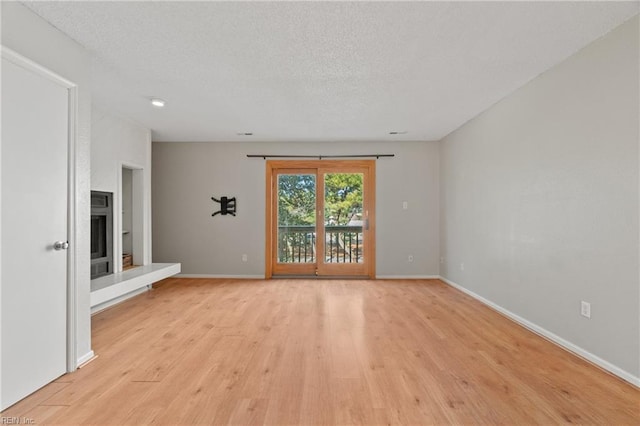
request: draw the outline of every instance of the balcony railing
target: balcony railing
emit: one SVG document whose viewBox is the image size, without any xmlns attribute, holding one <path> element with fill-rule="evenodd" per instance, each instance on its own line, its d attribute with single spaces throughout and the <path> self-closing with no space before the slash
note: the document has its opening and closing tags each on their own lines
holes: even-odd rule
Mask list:
<svg viewBox="0 0 640 426">
<path fill-rule="evenodd" d="M 363 263 L 363 239 L 362 226 L 327 226 L 325 228 L 325 244 L 324 263 Z M 278 226 L 278 263 L 316 263 L 316 228 L 312 226 Z"/>
</svg>

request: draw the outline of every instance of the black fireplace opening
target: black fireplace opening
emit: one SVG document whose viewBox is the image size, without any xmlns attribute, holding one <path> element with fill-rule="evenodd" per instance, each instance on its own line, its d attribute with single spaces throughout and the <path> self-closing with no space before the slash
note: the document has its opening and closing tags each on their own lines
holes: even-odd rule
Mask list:
<svg viewBox="0 0 640 426">
<path fill-rule="evenodd" d="M 112 274 L 114 269 L 113 260 L 113 209 L 112 205 L 113 193 L 109 192 L 91 191 L 91 279 L 97 278 L 106 275 Z"/>
</svg>

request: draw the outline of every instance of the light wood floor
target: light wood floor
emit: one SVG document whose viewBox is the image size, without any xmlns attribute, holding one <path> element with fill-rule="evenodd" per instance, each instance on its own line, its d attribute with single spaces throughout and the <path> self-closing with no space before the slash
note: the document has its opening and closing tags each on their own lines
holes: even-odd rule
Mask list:
<svg viewBox="0 0 640 426">
<path fill-rule="evenodd" d="M 99 357 L 75 373 L 66 375 L 6 411 L 2 416 L 25 416 L 40 424 L 244 424 L 248 425 L 377 424 L 518 424 L 640 424 L 640 391 L 531 333 L 461 293 L 436 280 L 402 281 L 284 280 L 254 281 L 167 279 L 151 291 L 93 317 L 93 347 Z"/>
</svg>

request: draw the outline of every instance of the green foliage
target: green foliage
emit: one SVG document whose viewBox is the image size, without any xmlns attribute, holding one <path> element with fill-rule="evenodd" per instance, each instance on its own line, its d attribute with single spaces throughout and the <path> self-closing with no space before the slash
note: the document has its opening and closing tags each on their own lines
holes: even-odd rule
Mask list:
<svg viewBox="0 0 640 426">
<path fill-rule="evenodd" d="M 279 225 L 315 225 L 315 202 L 316 183 L 314 175 L 283 175 L 278 175 L 278 209 Z M 325 177 L 325 218 L 330 225 L 345 225 L 362 213 L 363 199 L 363 175 L 351 173 L 327 173 Z"/>
<path fill-rule="evenodd" d="M 329 224 L 336 225 L 346 225 L 358 214 L 362 214 L 363 198 L 362 184 L 363 182 L 363 175 L 354 173 L 331 173 L 325 175 L 325 219 Z"/>
<path fill-rule="evenodd" d="M 282 174 L 278 176 L 278 221 L 279 225 L 310 225 L 315 224 L 315 203 L 316 182 L 315 175 L 286 175 Z"/>
</svg>

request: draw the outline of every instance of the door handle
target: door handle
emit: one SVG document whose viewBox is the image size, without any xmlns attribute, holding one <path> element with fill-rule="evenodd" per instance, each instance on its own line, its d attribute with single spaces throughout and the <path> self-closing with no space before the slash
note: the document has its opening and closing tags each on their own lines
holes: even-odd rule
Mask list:
<svg viewBox="0 0 640 426">
<path fill-rule="evenodd" d="M 365 219 L 364 225 L 364 229 L 367 230 L 369 230 L 369 219 L 367 219 L 369 218 Z"/>
<path fill-rule="evenodd" d="M 58 251 L 60 250 L 64 250 L 68 249 L 69 245 L 69 242 L 67 241 L 56 241 L 53 245 L 54 250 Z"/>
</svg>

